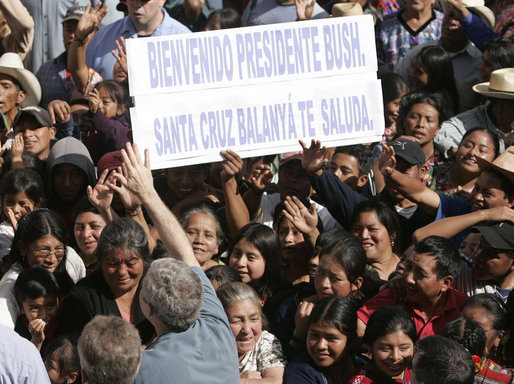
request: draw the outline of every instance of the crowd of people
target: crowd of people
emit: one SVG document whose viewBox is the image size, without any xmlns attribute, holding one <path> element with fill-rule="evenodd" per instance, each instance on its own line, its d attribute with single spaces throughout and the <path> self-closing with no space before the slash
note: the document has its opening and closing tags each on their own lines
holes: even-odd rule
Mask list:
<svg viewBox="0 0 514 384">
<path fill-rule="evenodd" d="M 233 383 L 430 384 L 513 383 L 514 347 L 514 6 L 507 0 L 359 0 L 350 4 L 336 0 L 115 0 L 86 2 L 81 0 L 0 0 L 0 357 L 0 381 L 8 383 Z M 377 58 L 383 98 L 384 114 L 383 142 L 325 148 L 323 136 L 299 142 L 297 152 L 241 159 L 230 147 L 221 152 L 223 162 L 176 167 L 151 172 L 149 152 L 133 143 L 125 39 L 167 35 L 371 13 L 375 21 Z"/>
</svg>

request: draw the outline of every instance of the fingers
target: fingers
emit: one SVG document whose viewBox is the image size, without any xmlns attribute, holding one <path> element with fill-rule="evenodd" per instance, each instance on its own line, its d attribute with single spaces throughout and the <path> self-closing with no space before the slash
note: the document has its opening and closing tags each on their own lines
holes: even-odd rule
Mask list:
<svg viewBox="0 0 514 384">
<path fill-rule="evenodd" d="M 100 175 L 98 179 L 97 185 L 98 184 L 104 184 L 108 174 L 109 174 L 109 170 L 107 169 L 105 169 Z"/>
</svg>

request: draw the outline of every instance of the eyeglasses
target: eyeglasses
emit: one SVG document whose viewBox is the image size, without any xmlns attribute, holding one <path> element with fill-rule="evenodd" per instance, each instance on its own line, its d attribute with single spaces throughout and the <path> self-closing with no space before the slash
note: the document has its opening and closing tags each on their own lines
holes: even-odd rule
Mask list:
<svg viewBox="0 0 514 384">
<path fill-rule="evenodd" d="M 55 255 L 56 258 L 61 258 L 64 256 L 65 252 L 65 248 L 64 247 L 60 247 L 53 250 L 52 250 L 41 248 L 32 248 L 33 252 L 36 257 L 43 258 L 48 258 L 51 254 Z"/>
</svg>

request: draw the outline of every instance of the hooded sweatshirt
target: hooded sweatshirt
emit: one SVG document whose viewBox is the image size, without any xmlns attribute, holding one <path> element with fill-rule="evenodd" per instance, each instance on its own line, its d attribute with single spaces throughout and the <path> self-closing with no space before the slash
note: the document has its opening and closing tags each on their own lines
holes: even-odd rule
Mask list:
<svg viewBox="0 0 514 384">
<path fill-rule="evenodd" d="M 45 175 L 45 189 L 48 201 L 48 207 L 61 215 L 69 230 L 72 228 L 71 215 L 72 211 L 77 200 L 85 194 L 86 188 L 75 201 L 69 202 L 63 202 L 56 193 L 54 189 L 52 177 L 55 167 L 61 164 L 71 164 L 79 168 L 84 173 L 86 181 L 86 185 L 94 186 L 96 182 L 96 178 L 94 166 L 89 152 L 83 143 L 72 137 L 66 137 L 56 142 L 53 146 L 47 160 Z"/>
</svg>

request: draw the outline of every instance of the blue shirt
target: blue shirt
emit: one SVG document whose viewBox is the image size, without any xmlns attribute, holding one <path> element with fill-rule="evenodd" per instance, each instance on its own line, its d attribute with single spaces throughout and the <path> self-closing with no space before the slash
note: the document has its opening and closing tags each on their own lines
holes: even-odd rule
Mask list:
<svg viewBox="0 0 514 384">
<path fill-rule="evenodd" d="M 42 91 L 42 97 L 40 103 L 40 107 L 47 109 L 48 104 L 52 101 L 57 99 L 60 100 L 69 101 L 72 91 L 75 86 L 71 77 L 71 75 L 69 80 L 72 83 L 68 84 L 66 70 L 67 60 L 67 56 L 64 51 L 61 55 L 44 63 L 37 72 L 36 75 L 40 83 Z"/>
<path fill-rule="evenodd" d="M 468 200 L 455 196 L 449 196 L 442 193 L 438 192 L 440 199 L 440 204 L 436 216 L 435 221 L 448 217 L 458 216 L 470 213 L 471 211 L 471 204 Z M 458 247 L 462 241 L 468 234 L 469 230 L 465 230 L 456 235 L 451 239 L 456 246 Z"/>
<path fill-rule="evenodd" d="M 47 372 L 40 355 L 34 344 L 18 335 L 15 331 L 5 326 L 0 325 L 0 356 L 2 357 L 0 361 L 0 382 L 16 384 L 21 383 L 25 384 L 36 383 L 41 383 L 45 384 L 50 383 Z"/>
<path fill-rule="evenodd" d="M 115 43 L 122 36 L 125 38 L 139 38 L 130 16 L 128 16 L 100 29 L 95 35 L 89 44 L 86 53 L 86 58 L 87 66 L 98 72 L 105 80 L 113 78 L 113 68 L 116 60 L 110 51 L 117 50 Z M 162 36 L 186 33 L 192 33 L 189 29 L 179 22 L 173 19 L 163 10 L 164 19 L 151 36 Z"/>
</svg>

